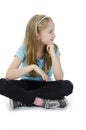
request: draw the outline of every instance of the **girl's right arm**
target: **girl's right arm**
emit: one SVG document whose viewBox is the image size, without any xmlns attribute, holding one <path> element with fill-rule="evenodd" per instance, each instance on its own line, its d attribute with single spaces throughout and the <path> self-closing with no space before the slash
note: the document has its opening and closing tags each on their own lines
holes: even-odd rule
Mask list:
<svg viewBox="0 0 86 130">
<path fill-rule="evenodd" d="M 45 72 L 36 65 L 34 64 L 26 66 L 27 67 L 19 68 L 19 67 L 21 63 L 21 60 L 16 56 L 11 64 L 8 69 L 6 75 L 6 79 L 10 80 L 19 78 L 24 75 L 32 71 L 33 70 L 40 75 L 43 79 L 43 80 L 48 81 L 48 77 Z"/>
<path fill-rule="evenodd" d="M 19 68 L 20 64 L 21 64 L 21 60 L 16 56 L 11 64 L 8 69 L 6 75 L 6 79 L 10 80 L 19 78 L 25 74 L 28 73 L 33 70 L 33 66 L 32 65 L 24 67 L 25 68 Z"/>
</svg>

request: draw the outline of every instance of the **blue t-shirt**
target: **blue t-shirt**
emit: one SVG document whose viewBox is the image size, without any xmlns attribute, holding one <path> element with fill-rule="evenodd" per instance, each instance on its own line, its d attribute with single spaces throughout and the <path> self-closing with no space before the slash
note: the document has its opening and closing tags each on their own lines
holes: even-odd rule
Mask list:
<svg viewBox="0 0 86 130">
<path fill-rule="evenodd" d="M 17 51 L 15 56 L 17 56 L 22 62 L 21 66 L 19 67 L 23 67 L 27 66 L 26 59 L 26 49 L 24 44 L 22 44 Z M 29 74 L 26 74 L 22 76 L 21 79 L 33 80 L 37 80 L 42 81 L 43 80 L 41 76 L 31 77 L 30 78 Z M 45 63 L 44 57 L 41 59 L 37 59 L 37 65 L 41 68 L 45 67 L 44 66 L 44 61 Z M 52 65 L 50 69 L 47 73 L 47 74 L 49 78 L 49 80 L 52 80 L 52 72 L 53 74 Z M 60 53 L 58 49 L 55 53 L 56 55 L 60 55 Z"/>
</svg>

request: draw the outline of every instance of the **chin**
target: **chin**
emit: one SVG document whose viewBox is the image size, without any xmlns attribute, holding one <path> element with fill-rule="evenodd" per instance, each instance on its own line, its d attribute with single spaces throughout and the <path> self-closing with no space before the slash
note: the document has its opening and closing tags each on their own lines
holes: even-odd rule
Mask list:
<svg viewBox="0 0 86 130">
<path fill-rule="evenodd" d="M 55 43 L 53 42 L 48 43 L 51 45 Z"/>
<path fill-rule="evenodd" d="M 44 44 L 47 45 L 45 46 L 55 44 L 52 42 L 48 42 Z"/>
</svg>

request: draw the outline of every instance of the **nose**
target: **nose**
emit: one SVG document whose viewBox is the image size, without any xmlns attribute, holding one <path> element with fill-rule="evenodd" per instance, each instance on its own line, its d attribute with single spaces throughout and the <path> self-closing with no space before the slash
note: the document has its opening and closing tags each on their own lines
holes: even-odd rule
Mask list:
<svg viewBox="0 0 86 130">
<path fill-rule="evenodd" d="M 54 32 L 52 36 L 53 36 L 54 39 L 56 36 Z"/>
</svg>

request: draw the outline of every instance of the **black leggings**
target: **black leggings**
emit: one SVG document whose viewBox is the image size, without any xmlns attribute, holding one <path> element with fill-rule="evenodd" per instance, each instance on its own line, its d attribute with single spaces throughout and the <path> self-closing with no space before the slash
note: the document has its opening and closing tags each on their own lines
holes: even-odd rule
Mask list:
<svg viewBox="0 0 86 130">
<path fill-rule="evenodd" d="M 23 80 L 7 80 L 2 78 L 1 80 L 0 78 L 0 94 L 1 94 L 7 97 L 16 101 L 19 101 L 23 103 L 28 105 L 32 105 L 36 97 L 39 97 L 45 99 L 54 99 L 52 100 L 58 99 L 62 97 L 67 96 L 72 93 L 73 89 L 73 85 L 70 81 L 66 80 L 50 81 L 49 82 L 43 81 L 39 81 Z"/>
</svg>

